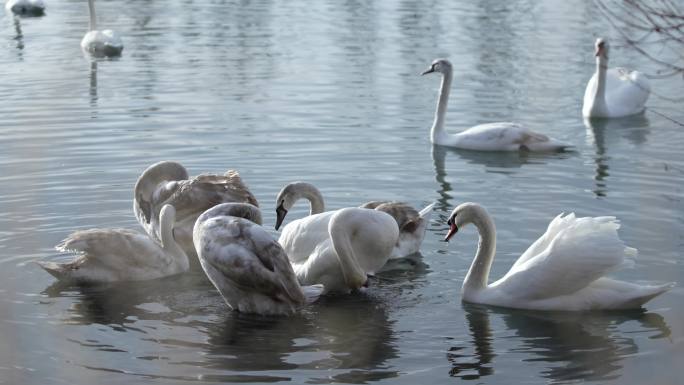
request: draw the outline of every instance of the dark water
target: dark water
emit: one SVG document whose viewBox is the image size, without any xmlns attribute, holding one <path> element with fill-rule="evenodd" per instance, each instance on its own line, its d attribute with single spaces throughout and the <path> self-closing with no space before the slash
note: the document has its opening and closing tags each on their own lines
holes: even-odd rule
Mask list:
<svg viewBox="0 0 684 385">
<path fill-rule="evenodd" d="M 271 1 L 98 1 L 100 25 L 120 31 L 126 48 L 121 59 L 91 62 L 79 51 L 88 18 L 86 1 L 50 1 L 44 18 L 0 17 L 0 348 L 0 384 L 257 383 L 448 383 L 463 380 L 500 384 L 578 382 L 629 384 L 679 384 L 684 373 L 684 292 L 680 285 L 637 312 L 575 314 L 516 311 L 461 304 L 458 292 L 476 247 L 476 233 L 470 228 L 448 246 L 442 242 L 449 210 L 465 200 L 484 204 L 496 220 L 499 240 L 491 277 L 500 277 L 558 213 L 574 211 L 579 215 L 615 215 L 622 220 L 621 238 L 641 252 L 635 268 L 614 273 L 615 278 L 640 282 L 682 281 L 684 242 L 684 128 L 659 114 L 684 121 L 684 103 L 651 95 L 645 116 L 585 125 L 580 116 L 583 89 L 594 68 L 592 41 L 599 35 L 613 39 L 611 63 L 654 72 L 653 63 L 618 43 L 618 36 L 592 2 L 548 2 L 354 1 L 281 2 Z M 164 159 L 180 161 L 194 174 L 238 169 L 261 203 L 266 225 L 273 225 L 275 193 L 287 182 L 304 178 L 320 187 L 330 208 L 356 205 L 372 199 L 398 199 L 420 207 L 438 201 L 420 256 L 389 267 L 364 294 L 325 299 L 292 318 L 263 318 L 232 313 L 200 272 L 149 282 L 86 288 L 61 287 L 32 261 L 60 259 L 52 247 L 73 230 L 94 227 L 138 227 L 132 212 L 132 189 L 137 175 L 151 163 Z M 428 139 L 439 79 L 417 76 L 436 57 L 450 57 L 456 72 L 447 124 L 451 131 L 488 121 L 515 120 L 577 146 L 575 152 L 554 155 L 477 153 L 433 147 Z M 653 90 L 664 96 L 681 97 L 684 82 L 680 78 L 652 79 Z M 293 219 L 306 213 L 303 204 L 290 214 Z"/>
</svg>

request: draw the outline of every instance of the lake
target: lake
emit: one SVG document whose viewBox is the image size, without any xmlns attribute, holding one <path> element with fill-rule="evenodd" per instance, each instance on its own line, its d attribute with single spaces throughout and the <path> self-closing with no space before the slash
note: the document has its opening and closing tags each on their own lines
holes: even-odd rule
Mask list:
<svg viewBox="0 0 684 385">
<path fill-rule="evenodd" d="M 78 46 L 88 26 L 86 1 L 49 0 L 46 15 L 35 19 L 0 15 L 0 345 L 0 384 L 377 383 L 448 383 L 466 380 L 490 384 L 548 383 L 679 384 L 684 373 L 684 288 L 684 126 L 683 80 L 680 76 L 651 79 L 652 93 L 643 116 L 585 124 L 580 114 L 584 89 L 595 68 L 592 44 L 601 35 L 612 41 L 610 62 L 654 74 L 661 68 L 628 45 L 593 2 L 537 1 L 268 1 L 98 1 L 99 26 L 118 30 L 126 46 L 120 59 L 90 61 Z M 420 254 L 389 265 L 363 293 L 325 298 L 292 317 L 259 317 L 232 312 L 200 270 L 155 281 L 79 288 L 61 285 L 33 262 L 68 260 L 53 247 L 74 230 L 101 227 L 123 227 L 142 231 L 132 212 L 132 189 L 143 169 L 159 160 L 176 160 L 194 174 L 237 169 L 263 208 L 264 226 L 275 236 L 275 194 L 289 181 L 305 180 L 319 186 L 330 210 L 379 199 L 403 200 L 418 208 L 437 202 Z M 574 212 L 580 216 L 614 215 L 621 220 L 620 238 L 640 251 L 635 268 L 613 272 L 612 277 L 639 283 L 680 282 L 672 290 L 646 304 L 640 312 L 555 313 L 511 310 L 461 303 L 460 288 L 477 246 L 477 232 L 470 226 L 448 243 L 442 243 L 450 210 L 466 200 L 485 205 L 496 222 L 499 240 L 491 278 L 502 276 L 559 212 Z M 439 85 L 439 76 L 418 76 L 436 57 L 448 57 L 455 67 L 446 129 L 455 132 L 475 124 L 504 120 L 516 121 L 573 145 L 574 151 L 552 154 L 468 152 L 430 145 L 429 137 Z M 302 201 L 289 213 L 285 223 L 308 213 Z"/>
</svg>

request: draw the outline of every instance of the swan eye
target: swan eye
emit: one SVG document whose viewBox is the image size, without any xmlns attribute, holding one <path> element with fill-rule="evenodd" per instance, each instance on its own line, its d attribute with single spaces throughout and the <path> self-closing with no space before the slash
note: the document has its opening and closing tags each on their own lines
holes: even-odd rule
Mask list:
<svg viewBox="0 0 684 385">
<path fill-rule="evenodd" d="M 452 224 L 452 220 L 450 217 L 447 221 L 447 225 L 451 226 Z"/>
</svg>

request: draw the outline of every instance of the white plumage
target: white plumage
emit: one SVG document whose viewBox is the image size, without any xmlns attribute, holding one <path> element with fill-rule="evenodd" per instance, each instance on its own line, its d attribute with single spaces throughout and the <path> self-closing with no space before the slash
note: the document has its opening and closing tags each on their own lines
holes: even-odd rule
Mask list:
<svg viewBox="0 0 684 385">
<path fill-rule="evenodd" d="M 399 239 L 392 251 L 390 257 L 392 259 L 405 257 L 418 252 L 423 241 L 434 204 L 428 205 L 419 212 L 411 206 L 403 202 L 387 201 L 372 201 L 359 206 L 363 208 L 372 209 L 387 213 L 395 219 L 400 231 Z M 310 255 L 315 247 L 329 237 L 328 227 L 333 211 L 326 215 L 320 215 L 305 221 L 294 221 L 284 227 L 279 241 L 283 244 L 291 258 L 296 258 L 291 255 Z M 310 203 L 310 215 L 321 214 L 326 210 L 321 192 L 314 185 L 304 182 L 292 182 L 285 186 L 279 193 L 276 199 L 277 212 L 276 230 L 280 227 L 289 209 L 301 198 L 307 199 Z"/>
<path fill-rule="evenodd" d="M 58 279 L 80 283 L 93 283 L 123 281 L 134 281 L 155 279 L 188 271 L 189 263 L 187 256 L 175 241 L 172 230 L 175 218 L 175 209 L 170 205 L 164 205 L 161 214 L 161 246 L 145 234 L 123 229 L 94 229 L 75 232 L 55 247 L 61 252 L 75 252 L 81 255 L 69 263 L 38 262 L 40 266 Z"/>
<path fill-rule="evenodd" d="M 636 249 L 625 246 L 616 233 L 620 225 L 614 217 L 594 217 L 576 218 L 574 214 L 560 215 L 550 223 L 547 230 L 516 262 L 505 276 L 491 284 L 487 284 L 489 271 L 495 252 L 496 235 L 493 222 L 484 208 L 474 203 L 465 203 L 454 209 L 449 220 L 450 229 L 447 240 L 464 225 L 472 223 L 477 227 L 480 234 L 480 243 L 477 253 L 463 284 L 462 295 L 464 301 L 499 306 L 540 310 L 604 310 L 637 308 L 652 298 L 668 290 L 672 285 L 645 286 L 619 281 L 605 277 L 607 273 L 625 266 L 632 265 L 637 253 Z"/>
<path fill-rule="evenodd" d="M 81 48 L 85 51 L 95 56 L 107 56 L 105 57 L 119 56 L 123 50 L 123 42 L 120 36 L 115 31 L 109 30 L 97 30 L 96 13 L 95 14 L 94 0 L 88 0 L 89 8 L 89 30 L 83 38 L 81 42 Z"/>
<path fill-rule="evenodd" d="M 540 152 L 561 150 L 571 146 L 557 140 L 531 130 L 516 123 L 506 122 L 500 122 L 484 124 L 472 127 L 464 131 L 454 134 L 447 133 L 444 127 L 448 101 L 452 79 L 452 64 L 446 59 L 436 59 L 422 75 L 437 72 L 442 73 L 442 83 L 434 121 L 431 131 L 431 142 L 435 144 L 469 150 L 486 151 L 518 151 L 522 150 Z"/>
<path fill-rule="evenodd" d="M 194 228 L 193 239 L 201 265 L 209 278 L 230 307 L 241 312 L 268 315 L 288 315 L 294 313 L 298 307 L 317 298 L 324 288 L 320 285 L 301 287 L 283 249 L 264 229 L 251 221 L 262 218 L 257 208 L 249 204 L 235 203 L 224 203 L 209 209 L 199 217 Z"/>
<path fill-rule="evenodd" d="M 584 117 L 593 117 L 604 118 L 621 117 L 638 114 L 644 111 L 646 102 L 650 93 L 650 85 L 645 75 L 637 71 L 631 71 L 624 68 L 616 68 L 608 69 L 608 57 L 609 47 L 608 42 L 600 38 L 595 42 L 596 56 L 596 71 L 588 83 L 585 92 L 582 112 Z"/>
</svg>

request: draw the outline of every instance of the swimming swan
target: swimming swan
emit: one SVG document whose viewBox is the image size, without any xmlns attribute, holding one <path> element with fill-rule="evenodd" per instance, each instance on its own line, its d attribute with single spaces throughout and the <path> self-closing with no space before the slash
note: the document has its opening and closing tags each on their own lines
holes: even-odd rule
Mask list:
<svg viewBox="0 0 684 385">
<path fill-rule="evenodd" d="M 161 161 L 150 166 L 139 177 L 134 188 L 134 211 L 139 223 L 152 238 L 159 239 L 159 214 L 161 207 L 165 204 L 172 204 L 177 210 L 177 219 L 175 227 L 175 234 L 177 241 L 190 257 L 196 254 L 193 242 L 193 228 L 198 217 L 205 211 L 215 205 L 227 202 L 236 202 L 249 203 L 258 207 L 256 199 L 245 185 L 237 172 L 230 170 L 223 175 L 203 174 L 190 179 L 186 169 L 177 162 L 167 161 Z"/>
<path fill-rule="evenodd" d="M 650 84 L 644 75 L 637 71 L 630 71 L 624 68 L 616 68 L 608 69 L 608 61 L 609 45 L 605 39 L 600 38 L 595 41 L 596 71 L 588 83 L 585 92 L 582 112 L 584 117 L 596 117 L 603 118 L 620 117 L 642 113 L 650 93 Z"/>
<path fill-rule="evenodd" d="M 253 205 L 241 203 L 223 203 L 209 209 L 198 218 L 193 231 L 194 242 L 201 265 L 208 277 L 231 308 L 241 312 L 268 315 L 288 315 L 294 313 L 298 307 L 308 302 L 312 302 L 323 292 L 323 286 L 319 285 L 300 287 L 294 272 L 283 249 L 264 229 L 254 222 L 261 222 L 260 210 Z"/>
<path fill-rule="evenodd" d="M 23 16 L 40 16 L 44 15 L 45 9 L 45 4 L 43 0 L 10 0 L 5 3 L 5 9 L 15 14 Z"/>
<path fill-rule="evenodd" d="M 360 208 L 344 208 L 339 210 L 323 212 L 324 206 L 320 192 L 313 185 L 302 182 L 296 182 L 288 185 L 278 194 L 277 223 L 278 228 L 287 212 L 300 197 L 305 197 L 311 201 L 311 215 L 289 223 L 282 231 L 279 241 L 288 256 L 300 283 L 305 284 L 323 283 L 326 292 L 346 293 L 360 288 L 366 284 L 367 275 L 373 274 L 382 268 L 390 257 L 399 240 L 399 229 L 396 219 L 382 211 Z"/>
<path fill-rule="evenodd" d="M 446 242 L 461 228 L 471 222 L 477 227 L 480 237 L 477 253 L 465 278 L 462 288 L 462 299 L 468 302 L 522 309 L 570 311 L 627 309 L 638 308 L 647 301 L 671 288 L 673 284 L 646 286 L 611 279 L 603 276 L 608 272 L 633 263 L 637 250 L 624 245 L 616 233 L 620 223 L 613 217 L 592 217 L 576 218 L 574 214 L 557 216 L 549 225 L 547 231 L 523 253 L 505 276 L 491 284 L 487 284 L 490 269 L 496 249 L 496 233 L 494 223 L 485 209 L 476 203 L 464 203 L 454 209 L 447 223 L 451 227 L 445 238 Z"/>
<path fill-rule="evenodd" d="M 534 151 L 558 151 L 570 146 L 564 143 L 532 131 L 516 123 L 506 122 L 489 123 L 475 126 L 456 134 L 448 134 L 444 128 L 445 118 L 452 79 L 452 64 L 446 59 L 436 59 L 421 75 L 437 72 L 442 73 L 441 89 L 431 133 L 431 142 L 435 144 L 469 150 L 490 151 L 517 151 L 521 150 Z"/>
<path fill-rule="evenodd" d="M 175 208 L 167 204 L 161 210 L 161 246 L 147 235 L 125 229 L 94 229 L 75 232 L 55 247 L 61 252 L 75 252 L 81 254 L 69 263 L 38 262 L 46 271 L 60 280 L 72 281 L 76 283 L 96 283 L 122 281 L 136 281 L 154 279 L 186 272 L 190 266 L 187 256 L 174 240 L 173 227 L 175 219 Z"/>
<path fill-rule="evenodd" d="M 388 213 L 396 220 L 400 230 L 399 240 L 390 255 L 390 259 L 402 258 L 417 252 L 422 244 L 434 204 L 430 204 L 419 212 L 411 206 L 402 202 L 380 201 L 371 201 L 360 206 L 361 208 L 374 209 Z M 324 201 L 321 193 L 314 185 L 304 182 L 294 182 L 285 186 L 280 192 L 276 200 L 277 208 L 276 230 L 280 227 L 288 211 L 301 198 L 307 199 L 310 203 L 310 215 L 323 213 L 325 209 Z M 281 244 L 297 245 L 296 249 L 291 250 L 286 247 L 287 253 L 304 254 L 309 254 L 317 244 L 329 237 L 327 227 L 331 215 L 325 215 L 316 220 L 318 228 L 307 227 L 305 236 L 301 238 L 302 234 L 293 231 L 294 227 L 285 226 L 280 237 Z M 307 244 L 306 250 L 299 248 Z"/>
<path fill-rule="evenodd" d="M 112 30 L 97 30 L 96 15 L 95 11 L 94 0 L 88 0 L 89 10 L 89 30 L 83 38 L 81 42 L 81 48 L 85 51 L 95 56 L 101 57 L 104 56 L 108 57 L 120 55 L 124 47 L 122 40 L 118 34 Z"/>
</svg>

